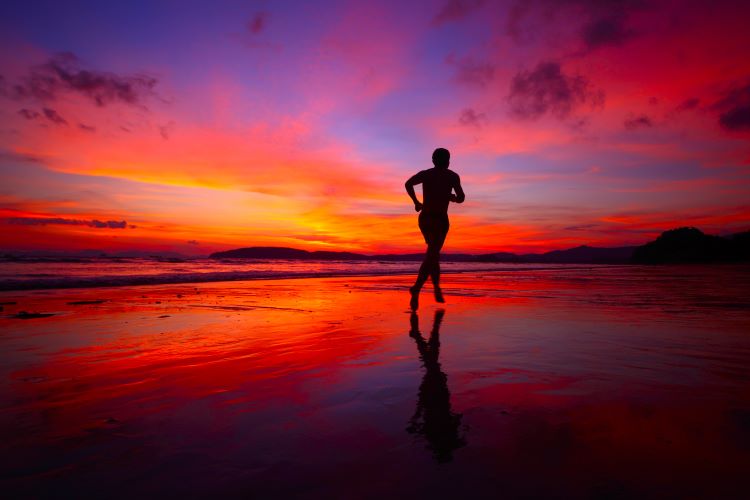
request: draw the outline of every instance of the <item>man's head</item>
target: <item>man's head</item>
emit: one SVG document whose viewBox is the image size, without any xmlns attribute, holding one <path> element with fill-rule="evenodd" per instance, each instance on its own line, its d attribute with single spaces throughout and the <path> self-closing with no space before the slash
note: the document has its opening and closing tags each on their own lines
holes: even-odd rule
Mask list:
<svg viewBox="0 0 750 500">
<path fill-rule="evenodd" d="M 450 154 L 448 150 L 444 148 L 436 148 L 432 155 L 432 161 L 435 167 L 440 168 L 448 168 L 450 161 Z"/>
</svg>

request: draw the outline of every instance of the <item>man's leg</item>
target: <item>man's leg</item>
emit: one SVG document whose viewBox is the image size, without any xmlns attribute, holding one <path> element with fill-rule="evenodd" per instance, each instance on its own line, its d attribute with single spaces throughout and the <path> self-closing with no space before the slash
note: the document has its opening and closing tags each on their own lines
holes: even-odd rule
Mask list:
<svg viewBox="0 0 750 500">
<path fill-rule="evenodd" d="M 410 290 L 411 295 L 410 306 L 413 310 L 417 310 L 419 305 L 419 294 L 423 285 L 434 270 L 434 267 L 437 263 L 438 252 L 432 246 L 428 246 L 428 249 L 426 253 L 425 258 L 420 267 L 416 282 Z"/>
<path fill-rule="evenodd" d="M 430 275 L 433 285 L 434 294 L 436 301 L 440 303 L 444 303 L 445 301 L 442 294 L 442 290 L 439 283 L 440 277 L 440 269 L 439 258 L 435 263 L 432 270 Z"/>
<path fill-rule="evenodd" d="M 423 261 L 420 267 L 416 281 L 412 289 L 413 290 L 419 291 L 430 276 L 434 276 L 436 264 L 437 265 L 439 257 L 439 248 L 432 244 L 429 244 Z M 439 278 L 439 270 L 438 272 L 438 280 Z"/>
<path fill-rule="evenodd" d="M 419 292 L 431 273 L 431 263 L 429 258 L 431 245 L 433 240 L 433 235 L 435 231 L 433 220 L 434 219 L 430 216 L 423 213 L 419 215 L 419 228 L 427 245 L 427 251 L 419 270 L 415 284 L 411 287 L 411 292 L 413 296 L 412 301 L 412 306 L 414 306 L 414 295 L 419 293 Z"/>
<path fill-rule="evenodd" d="M 437 248 L 434 262 L 431 269 L 430 274 L 434 289 L 435 300 L 440 303 L 445 302 L 442 293 L 439 282 L 440 282 L 440 265 L 439 261 L 440 257 L 440 251 L 442 248 L 446 238 L 448 229 L 447 224 L 445 228 L 441 227 L 435 237 L 434 242 L 434 246 Z"/>
<path fill-rule="evenodd" d="M 435 297 L 438 302 L 444 302 L 439 285 L 440 276 L 439 255 L 445 241 L 449 227 L 447 217 L 443 220 L 438 217 L 421 215 L 419 222 L 419 226 L 422 233 L 427 244 L 427 248 L 424 259 L 420 267 L 416 281 L 410 290 L 412 296 L 411 301 L 411 307 L 416 310 L 418 307 L 418 295 L 427 279 L 431 278 L 433 282 L 435 293 Z"/>
<path fill-rule="evenodd" d="M 439 258 L 439 251 L 442 246 L 442 242 L 439 237 L 439 233 L 429 219 L 421 218 L 419 226 L 427 244 L 427 248 L 424 259 L 420 267 L 417 278 L 414 284 L 410 289 L 411 296 L 410 305 L 413 310 L 418 309 L 418 302 L 419 294 L 425 282 L 433 273 Z"/>
</svg>

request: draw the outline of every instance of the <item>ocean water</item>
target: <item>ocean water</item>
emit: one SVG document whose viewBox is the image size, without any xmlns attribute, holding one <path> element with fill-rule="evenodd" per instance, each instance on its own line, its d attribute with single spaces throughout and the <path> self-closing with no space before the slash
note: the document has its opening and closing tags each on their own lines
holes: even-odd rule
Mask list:
<svg viewBox="0 0 750 500">
<path fill-rule="evenodd" d="M 231 260 L 196 259 L 177 262 L 144 258 L 129 258 L 109 259 L 98 258 L 94 259 L 15 261 L 0 261 L 0 291 L 64 288 L 80 288 L 135 285 L 191 283 L 263 279 L 346 276 L 371 276 L 416 273 L 421 263 L 412 261 L 313 261 L 291 260 L 257 260 L 253 259 Z M 499 271 L 516 271 L 544 269 L 589 268 L 594 266 L 574 266 L 562 264 L 524 264 L 445 262 L 440 264 L 444 272 Z"/>
</svg>

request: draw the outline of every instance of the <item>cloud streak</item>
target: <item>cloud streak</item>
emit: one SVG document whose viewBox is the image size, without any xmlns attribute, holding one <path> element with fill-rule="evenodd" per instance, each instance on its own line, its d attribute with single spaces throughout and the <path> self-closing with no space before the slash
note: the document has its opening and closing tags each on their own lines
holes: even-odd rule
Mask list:
<svg viewBox="0 0 750 500">
<path fill-rule="evenodd" d="M 16 225 L 31 226 L 61 225 L 74 226 L 83 226 L 101 229 L 124 229 L 128 226 L 126 221 L 115 221 L 111 220 L 107 221 L 101 221 L 97 219 L 87 220 L 61 218 L 57 217 L 48 218 L 44 217 L 10 217 L 5 219 L 7 223 Z"/>
</svg>

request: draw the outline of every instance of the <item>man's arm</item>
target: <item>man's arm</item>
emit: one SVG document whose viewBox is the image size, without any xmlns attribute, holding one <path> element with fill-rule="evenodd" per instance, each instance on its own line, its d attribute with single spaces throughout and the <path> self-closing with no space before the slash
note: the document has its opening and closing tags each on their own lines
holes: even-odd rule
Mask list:
<svg viewBox="0 0 750 500">
<path fill-rule="evenodd" d="M 422 172 L 419 172 L 407 180 L 405 184 L 406 191 L 413 202 L 415 207 L 415 211 L 420 212 L 423 206 L 421 202 L 417 199 L 414 188 L 414 185 L 423 183 L 422 176 Z"/>
<path fill-rule="evenodd" d="M 465 194 L 460 183 L 460 178 L 456 173 L 455 185 L 454 183 L 453 189 L 455 190 L 455 194 L 451 194 L 450 200 L 457 203 L 463 203 L 465 199 Z"/>
</svg>

